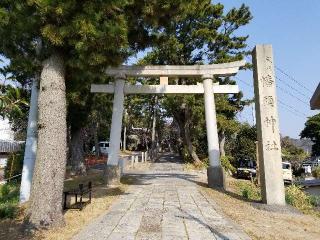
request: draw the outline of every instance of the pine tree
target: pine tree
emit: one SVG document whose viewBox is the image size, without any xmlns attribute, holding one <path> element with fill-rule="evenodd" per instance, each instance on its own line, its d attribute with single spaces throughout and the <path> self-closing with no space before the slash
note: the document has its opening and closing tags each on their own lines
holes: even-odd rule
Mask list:
<svg viewBox="0 0 320 240">
<path fill-rule="evenodd" d="M 94 77 L 102 73 L 106 67 L 118 65 L 124 61 L 130 54 L 149 46 L 161 28 L 169 22 L 171 17 L 179 13 L 187 1 L 182 0 L 169 3 L 165 0 L 159 1 L 100 0 L 92 1 L 59 0 L 55 1 L 39 0 L 1 0 L 0 5 L 0 54 L 9 59 L 12 70 L 32 78 L 41 72 L 39 94 L 38 151 L 34 173 L 29 212 L 30 222 L 37 227 L 59 226 L 63 224 L 62 203 L 63 182 L 67 155 L 66 150 L 67 140 L 66 107 L 66 84 L 73 83 L 79 86 L 83 85 L 87 86 Z M 41 44 L 41 50 L 39 54 L 35 53 Z"/>
<path fill-rule="evenodd" d="M 309 138 L 314 143 L 312 146 L 312 156 L 319 156 L 320 154 L 320 114 L 318 114 L 311 117 L 306 121 L 304 129 L 302 130 L 300 134 L 301 138 Z"/>
<path fill-rule="evenodd" d="M 164 28 L 158 36 L 155 46 L 152 50 L 144 59 L 141 64 L 182 65 L 188 65 L 210 63 L 219 63 L 230 62 L 243 59 L 248 52 L 245 49 L 248 36 L 236 36 L 236 30 L 241 27 L 249 23 L 252 18 L 249 8 L 243 5 L 238 9 L 234 8 L 225 14 L 223 4 L 214 4 L 207 0 L 194 0 L 189 2 L 187 10 L 176 19 L 172 20 L 169 25 Z M 199 165 L 200 161 L 197 152 L 205 155 L 207 150 L 203 143 L 206 142 L 204 115 L 203 100 L 203 96 L 198 96 L 166 96 L 164 102 L 164 107 L 179 125 L 185 155 L 195 163 Z M 220 137 L 221 152 L 224 153 L 224 149 L 225 133 L 234 131 L 237 125 L 235 118 L 236 113 L 242 110 L 242 109 L 247 102 L 242 100 L 242 93 L 230 97 L 227 95 L 218 96 L 216 100 L 217 106 L 218 122 Z M 180 84 L 195 84 L 202 79 L 181 79 L 176 80 Z M 235 84 L 234 80 L 227 78 L 215 79 L 222 84 Z"/>
</svg>

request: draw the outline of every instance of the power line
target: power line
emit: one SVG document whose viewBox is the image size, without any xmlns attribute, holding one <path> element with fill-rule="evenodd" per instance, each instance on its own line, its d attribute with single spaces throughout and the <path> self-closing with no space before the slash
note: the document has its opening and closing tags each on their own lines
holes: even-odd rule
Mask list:
<svg viewBox="0 0 320 240">
<path fill-rule="evenodd" d="M 298 113 L 301 114 L 301 117 L 309 117 L 304 113 L 299 111 L 293 107 L 285 103 L 279 99 L 278 98 L 278 102 L 282 105 L 285 106 L 288 110 L 289 111 L 294 114 Z"/>
<path fill-rule="evenodd" d="M 313 91 L 306 87 L 302 84 L 295 78 L 290 74 L 288 73 L 277 65 L 272 62 L 272 61 L 268 59 L 266 60 L 274 64 L 275 69 L 284 75 L 292 81 L 294 82 L 301 87 L 310 93 L 313 93 Z M 252 62 L 252 55 L 248 55 L 244 56 L 250 61 Z M 250 45 L 247 45 L 247 47 L 253 49 Z M 250 58 L 248 57 L 250 56 Z"/>
<path fill-rule="evenodd" d="M 297 97 L 283 88 L 281 87 L 277 84 L 278 85 L 276 85 L 278 89 L 279 89 L 288 95 L 296 99 L 309 107 L 309 104 L 306 102 Z"/>
<path fill-rule="evenodd" d="M 308 117 L 306 114 L 287 104 L 278 98 L 277 99 L 279 103 L 279 106 L 296 116 L 303 118 Z M 248 90 L 254 95 L 253 89 L 253 85 L 252 85 L 237 77 L 235 77 L 236 79 L 240 81 L 246 85 L 252 89 L 250 89 Z"/>
<path fill-rule="evenodd" d="M 313 93 L 313 91 L 307 88 L 302 84 L 298 82 L 295 78 L 288 74 L 283 70 L 276 65 L 274 65 L 276 69 L 287 77 L 294 82 L 306 90 L 311 93 Z M 268 61 L 270 61 L 269 59 Z"/>
<path fill-rule="evenodd" d="M 243 83 L 251 88 L 253 88 L 253 85 L 252 85 L 248 83 L 236 76 L 235 77 L 235 78 Z"/>
<path fill-rule="evenodd" d="M 277 84 L 277 88 L 279 89 L 288 95 L 296 99 L 309 107 L 309 104 L 305 101 L 301 99 L 293 94 L 289 92 Z M 304 96 L 308 98 L 309 97 L 304 94 L 300 92 L 296 89 L 292 87 L 288 84 L 286 83 L 281 79 L 276 76 L 275 75 L 276 79 L 278 79 L 279 80 L 287 86 L 299 93 L 299 94 Z M 234 77 L 239 80 L 248 86 L 252 88 L 253 88 L 253 86 L 249 84 L 244 81 L 243 81 L 237 77 Z"/>
<path fill-rule="evenodd" d="M 275 78 L 285 85 L 290 88 L 297 93 L 307 98 L 308 98 L 310 97 L 306 95 L 290 85 L 291 84 L 286 83 L 285 81 L 278 77 L 276 75 Z"/>
</svg>

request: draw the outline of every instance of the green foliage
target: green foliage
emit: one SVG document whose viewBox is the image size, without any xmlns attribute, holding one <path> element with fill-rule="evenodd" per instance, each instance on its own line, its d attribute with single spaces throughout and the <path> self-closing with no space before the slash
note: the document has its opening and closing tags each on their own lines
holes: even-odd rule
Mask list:
<svg viewBox="0 0 320 240">
<path fill-rule="evenodd" d="M 23 91 L 23 90 L 17 87 L 14 87 L 10 85 L 0 85 L 0 117 L 6 117 L 10 119 L 18 118 L 24 115 L 22 112 L 28 108 L 28 104 L 26 100 L 25 99 L 26 95 Z"/>
<path fill-rule="evenodd" d="M 23 151 L 16 153 L 12 153 L 8 159 L 7 164 L 5 168 L 4 175 L 5 179 L 7 179 L 22 173 L 24 153 L 24 151 Z M 18 179 L 20 179 L 19 177 Z"/>
<path fill-rule="evenodd" d="M 182 150 L 182 154 L 181 155 L 184 161 L 187 162 L 193 162 L 193 160 L 188 151 L 186 146 L 183 146 Z"/>
<path fill-rule="evenodd" d="M 247 36 L 238 36 L 234 33 L 237 29 L 249 23 L 252 17 L 248 7 L 243 5 L 238 9 L 234 8 L 228 12 L 224 12 L 224 8 L 222 4 L 214 4 L 207 0 L 193 0 L 185 5 L 185 11 L 177 18 L 172 19 L 162 30 L 158 35 L 158 39 L 150 52 L 139 64 L 184 65 L 229 62 L 242 59 L 248 53 L 245 51 Z M 193 96 L 165 96 L 163 102 L 163 106 L 168 116 L 174 118 L 175 122 L 179 125 L 181 142 L 186 146 L 190 139 L 198 155 L 207 156 L 207 151 L 203 101 L 203 96 Z M 235 116 L 237 112 L 241 111 L 247 102 L 241 100 L 242 93 L 230 97 L 226 95 L 217 96 L 216 102 L 218 118 L 219 131 L 226 134 L 233 133 L 237 127 Z M 181 78 L 176 80 L 176 83 L 186 85 L 201 82 L 201 79 Z M 236 84 L 231 78 L 219 78 L 218 81 L 222 84 Z M 189 159 L 191 154 L 188 147 L 189 151 L 185 154 Z"/>
<path fill-rule="evenodd" d="M 303 192 L 301 187 L 296 185 L 292 185 L 286 188 L 286 195 L 285 195 L 287 203 L 304 212 L 305 212 L 309 211 L 313 209 L 314 198 L 311 197 L 307 194 Z"/>
<path fill-rule="evenodd" d="M 19 195 L 19 185 L 10 183 L 8 184 L 0 185 L 0 219 L 7 218 L 13 218 L 17 215 L 19 208 L 18 209 Z"/>
<path fill-rule="evenodd" d="M 247 182 L 242 181 L 241 182 L 237 182 L 237 185 L 241 195 L 245 198 L 249 200 L 256 201 L 261 201 L 261 195 L 260 188 L 257 187 L 254 183 L 246 181 Z"/>
<path fill-rule="evenodd" d="M 14 87 L 10 85 L 0 85 L 0 118 L 8 118 L 11 124 L 12 129 L 15 133 L 15 140 L 25 140 L 26 131 L 27 125 L 27 118 L 29 107 L 28 103 L 30 95 L 27 89 L 19 87 Z"/>
<path fill-rule="evenodd" d="M 9 65 L 2 72 L 11 76 L 11 80 L 19 82 L 23 88 L 27 88 L 31 81 L 39 76 L 42 61 L 52 54 L 57 53 L 63 57 L 66 67 L 65 77 L 66 81 L 68 109 L 68 125 L 72 135 L 81 128 L 90 129 L 93 122 L 98 122 L 100 136 L 104 141 L 108 134 L 112 103 L 109 96 L 92 97 L 90 93 L 90 85 L 93 81 L 97 83 L 106 83 L 113 79 L 106 78 L 104 72 L 108 66 L 116 66 L 126 61 L 128 57 L 148 47 L 156 40 L 163 27 L 184 13 L 187 0 L 169 1 L 164 0 L 154 1 L 126 0 L 93 1 L 87 0 L 82 1 L 68 0 L 60 1 L 34 0 L 22 1 L 2 0 L 0 4 L 0 55 L 10 60 Z M 24 130 L 26 124 L 20 124 Z M 101 112 L 101 105 L 105 105 Z"/>
<path fill-rule="evenodd" d="M 232 165 L 237 166 L 237 162 L 240 160 L 249 159 L 256 161 L 256 145 L 255 143 L 257 139 L 257 135 L 256 128 L 255 126 L 250 126 L 249 124 L 245 123 L 240 125 L 239 124 L 238 131 L 235 135 L 228 138 L 227 150 L 228 151 L 226 152 L 232 156 L 234 160 Z"/>
<path fill-rule="evenodd" d="M 301 133 L 300 134 L 301 138 L 309 138 L 313 141 L 314 145 L 312 147 L 312 154 L 313 156 L 317 156 L 320 155 L 320 114 L 318 114 L 311 117 L 309 117 L 305 124 L 305 126 Z"/>
<path fill-rule="evenodd" d="M 314 168 L 312 172 L 313 177 L 318 178 L 320 178 L 320 166 L 319 166 L 315 168 Z"/>
<path fill-rule="evenodd" d="M 233 157 L 229 156 L 221 156 L 220 160 L 221 162 L 222 167 L 226 170 L 224 171 L 231 171 L 229 172 L 234 173 L 236 172 L 236 168 L 231 164 L 231 162 L 233 159 Z"/>
<path fill-rule="evenodd" d="M 282 158 L 283 160 L 293 162 L 300 162 L 309 156 L 308 155 L 302 148 L 299 148 L 292 144 L 289 137 L 285 137 L 281 139 Z"/>
</svg>

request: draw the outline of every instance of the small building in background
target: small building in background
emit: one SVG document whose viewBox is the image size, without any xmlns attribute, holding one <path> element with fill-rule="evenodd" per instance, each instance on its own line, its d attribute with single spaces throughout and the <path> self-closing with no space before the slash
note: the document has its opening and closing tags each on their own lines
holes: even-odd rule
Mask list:
<svg viewBox="0 0 320 240">
<path fill-rule="evenodd" d="M 3 171 L 7 164 L 8 159 L 10 155 L 11 154 L 20 151 L 24 142 L 22 141 L 15 141 L 14 138 L 14 133 L 11 129 L 11 127 L 8 119 L 4 119 L 0 118 L 0 183 L 3 179 L 4 171 Z"/>
</svg>

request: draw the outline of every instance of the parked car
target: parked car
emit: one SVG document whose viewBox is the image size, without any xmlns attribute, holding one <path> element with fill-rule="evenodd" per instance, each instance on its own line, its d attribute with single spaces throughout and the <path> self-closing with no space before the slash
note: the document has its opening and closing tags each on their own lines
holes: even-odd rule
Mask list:
<svg viewBox="0 0 320 240">
<path fill-rule="evenodd" d="M 293 180 L 292 168 L 291 163 L 287 162 L 282 162 L 282 169 L 284 182 L 287 183 L 291 184 Z"/>
<path fill-rule="evenodd" d="M 239 167 L 237 168 L 237 172 L 236 174 L 237 178 L 250 179 L 256 177 L 256 165 L 254 161 L 246 159 L 239 161 Z"/>
<path fill-rule="evenodd" d="M 251 179 L 255 177 L 256 177 L 256 170 L 255 168 L 251 168 L 246 167 L 242 168 L 237 168 L 237 178 L 247 179 Z"/>
<path fill-rule="evenodd" d="M 103 141 L 99 142 L 100 153 L 106 155 L 108 155 L 109 151 L 109 142 L 107 141 Z M 95 152 L 95 146 L 93 146 L 92 151 L 94 154 Z"/>
</svg>

